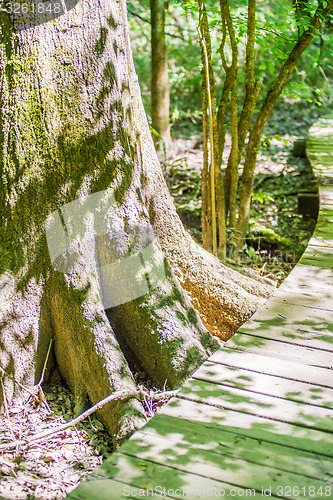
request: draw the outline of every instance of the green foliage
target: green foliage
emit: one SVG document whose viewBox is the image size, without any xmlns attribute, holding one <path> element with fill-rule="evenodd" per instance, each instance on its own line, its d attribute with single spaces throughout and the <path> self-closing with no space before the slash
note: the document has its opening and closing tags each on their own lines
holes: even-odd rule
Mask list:
<svg viewBox="0 0 333 500">
<path fill-rule="evenodd" d="M 289 114 L 298 113 L 299 130 L 304 130 L 311 120 L 317 116 L 319 107 L 323 105 L 327 108 L 333 101 L 333 93 L 330 83 L 333 79 L 332 52 L 333 41 L 332 16 L 328 18 L 303 54 L 301 49 L 294 61 L 302 55 L 297 67 L 286 86 L 289 75 L 288 71 L 280 72 L 283 67 L 293 71 L 292 60 L 285 66 L 289 56 L 302 34 L 307 31 L 310 20 L 319 5 L 315 0 L 307 2 L 305 8 L 294 10 L 291 0 L 276 2 L 257 0 L 256 8 L 254 53 L 255 57 L 254 80 L 263 85 L 253 115 L 250 100 L 245 101 L 248 105 L 239 126 L 243 125 L 243 138 L 251 127 L 255 122 L 259 111 L 266 108 L 267 114 L 260 112 L 261 127 L 252 145 L 252 151 L 270 151 L 273 155 L 278 143 L 283 143 L 284 148 L 289 147 L 288 138 L 280 136 L 286 134 L 295 135 L 299 131 L 290 129 Z M 206 64 L 205 58 L 201 59 L 200 46 L 198 38 L 199 14 L 199 0 L 171 0 L 169 4 L 166 26 L 168 45 L 170 91 L 171 101 L 170 119 L 173 126 L 173 137 L 176 131 L 183 133 L 182 123 L 189 118 L 194 122 L 199 122 L 201 113 L 201 73 Z M 224 31 L 231 31 L 227 10 L 222 21 L 219 0 L 205 0 L 210 39 L 206 45 L 211 66 L 207 73 L 214 75 L 217 107 L 220 101 L 228 70 L 237 51 L 237 87 L 236 91 L 237 108 L 234 103 L 232 114 L 229 99 L 223 118 L 226 133 L 231 132 L 231 117 L 241 113 L 245 98 L 245 83 L 249 81 L 246 64 L 248 1 L 238 0 L 229 3 L 237 50 L 227 35 L 224 47 L 220 47 Z M 196 221 L 200 218 L 201 202 L 198 195 L 199 179 L 192 179 L 188 174 L 183 179 L 181 171 L 177 171 L 171 190 L 177 201 L 179 212 Z M 146 71 L 149 66 L 150 53 L 142 54 L 142 32 L 149 46 L 150 24 L 135 17 L 130 17 L 134 28 L 134 54 L 141 84 L 149 99 L 150 72 L 139 72 L 144 59 Z M 230 231 L 238 231 L 238 241 L 242 240 L 245 234 L 236 220 L 235 198 L 236 189 L 232 187 L 226 219 L 234 227 L 229 229 L 227 241 L 234 245 Z M 251 197 L 255 205 L 269 206 L 274 200 L 270 193 L 256 191 Z M 131 0 L 130 5 L 143 17 L 149 8 L 147 0 Z M 263 129 L 274 105 L 279 120 L 271 120 L 266 129 L 267 135 L 263 136 Z M 252 79 L 247 96 L 254 95 L 256 86 Z M 273 86 L 279 74 L 281 85 L 274 94 Z M 207 207 L 203 201 L 202 208 L 205 220 Z M 284 90 L 276 104 L 274 96 L 280 95 L 282 86 Z M 222 242 L 227 240 L 219 226 Z M 293 125 L 298 122 L 293 117 L 291 121 Z M 227 163 L 224 158 L 223 175 Z M 242 152 L 244 143 L 239 141 Z M 238 179 L 239 171 L 232 178 Z M 245 171 L 249 164 L 245 159 Z M 224 59 L 222 64 L 221 59 L 222 49 Z M 169 173 L 175 173 L 172 166 Z M 270 107 L 267 103 L 271 95 Z M 249 184 L 247 194 L 252 189 Z M 145 108 L 149 110 L 148 100 Z M 226 183 L 226 190 L 231 186 Z M 139 28 L 134 24 L 141 23 Z M 226 95 L 230 95 L 230 87 Z M 207 77 L 206 82 L 212 80 Z"/>
<path fill-rule="evenodd" d="M 166 17 L 166 25 L 169 65 L 169 79 L 171 92 L 170 119 L 171 123 L 194 116 L 201 113 L 201 62 L 197 31 L 198 17 L 198 0 L 171 0 L 169 4 L 169 10 Z M 283 0 L 279 2 L 257 1 L 256 23 L 256 78 L 261 79 L 266 87 L 271 83 L 273 78 L 284 62 L 292 46 L 297 41 L 299 20 L 297 22 L 290 0 Z M 333 99 L 333 90 L 330 82 L 333 81 L 333 15 L 331 14 L 319 34 L 304 55 L 289 83 L 284 90 L 282 98 L 286 101 L 322 104 L 328 105 Z M 136 69 L 138 73 L 146 111 L 150 115 L 150 43 L 149 0 L 131 0 L 128 4 L 132 46 Z M 213 0 L 206 2 L 212 39 L 212 59 L 214 67 L 220 67 L 221 18 L 219 11 L 219 1 Z M 242 0 L 231 3 L 233 22 L 235 27 L 240 59 L 245 59 L 246 30 L 247 26 L 246 16 L 247 2 Z M 216 70 L 217 89 L 220 93 L 225 76 L 222 70 Z M 239 83 L 245 82 L 245 65 L 243 61 L 240 65 L 238 76 Z M 308 3 L 311 15 L 317 5 L 314 1 Z M 239 104 L 243 99 L 243 89 L 239 85 Z"/>
<path fill-rule="evenodd" d="M 258 194 L 252 193 L 251 197 L 252 199 L 252 201 L 257 201 L 261 204 L 265 203 L 263 202 L 265 201 L 274 202 L 274 198 L 271 196 L 265 193 L 260 193 L 262 194 L 256 193 Z"/>
<path fill-rule="evenodd" d="M 282 142 L 287 146 L 289 145 L 289 141 L 286 139 L 282 139 L 280 134 L 275 134 L 271 136 L 267 135 L 264 135 L 261 141 L 260 147 L 261 145 L 261 150 L 264 150 L 271 149 L 272 145 L 277 142 Z"/>
</svg>

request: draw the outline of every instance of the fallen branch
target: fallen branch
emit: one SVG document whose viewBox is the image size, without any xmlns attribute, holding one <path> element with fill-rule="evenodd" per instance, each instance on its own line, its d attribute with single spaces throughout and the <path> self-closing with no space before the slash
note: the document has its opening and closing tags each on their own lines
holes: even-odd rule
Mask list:
<svg viewBox="0 0 333 500">
<path fill-rule="evenodd" d="M 49 436 L 54 435 L 65 430 L 70 427 L 74 427 L 80 422 L 110 402 L 115 400 L 135 398 L 141 400 L 148 398 L 152 401 L 156 401 L 167 398 L 175 397 L 179 390 L 171 391 L 165 391 L 153 394 L 145 390 L 135 391 L 136 392 L 123 390 L 121 391 L 117 391 L 108 396 L 75 418 L 65 423 L 54 429 L 50 429 L 25 439 L 16 440 L 6 443 L 0 444 L 0 451 L 14 448 L 21 445 L 26 445 Z"/>
<path fill-rule="evenodd" d="M 16 440 L 8 443 L 0 444 L 0 450 L 6 450 L 11 449 L 17 446 L 29 444 L 33 442 L 58 433 L 63 431 L 70 427 L 73 427 L 96 411 L 100 409 L 108 403 L 115 400 L 124 399 L 134 397 L 138 397 L 139 393 L 135 392 L 124 391 L 117 391 L 113 393 L 97 403 L 93 406 L 81 414 L 77 417 L 61 425 L 55 429 L 49 429 L 45 431 L 25 439 Z"/>
<path fill-rule="evenodd" d="M 42 384 L 44 380 L 44 376 L 51 349 L 52 344 L 53 340 L 51 338 L 49 345 L 46 357 L 41 375 L 40 379 L 37 385 L 38 392 L 40 399 L 40 400 L 44 405 L 49 413 L 52 413 L 50 408 L 47 402 L 42 388 Z"/>
<path fill-rule="evenodd" d="M 140 393 L 142 393 L 145 397 L 151 401 L 158 401 L 164 399 L 169 399 L 176 396 L 178 394 L 179 390 L 169 391 L 157 392 L 153 392 L 145 390 L 140 388 Z"/>
<path fill-rule="evenodd" d="M 141 385 L 137 387 L 141 394 L 141 401 L 143 402 L 145 411 L 148 417 L 152 418 L 156 412 L 155 407 L 161 404 L 166 404 L 169 399 L 176 396 L 179 390 L 170 391 L 166 391 L 164 386 L 163 391 L 158 391 L 148 390 L 143 386 Z"/>
</svg>

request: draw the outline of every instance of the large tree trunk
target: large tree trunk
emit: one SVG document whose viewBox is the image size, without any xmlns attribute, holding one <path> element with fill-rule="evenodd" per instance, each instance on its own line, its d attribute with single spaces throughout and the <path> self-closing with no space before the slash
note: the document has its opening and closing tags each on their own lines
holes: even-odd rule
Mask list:
<svg viewBox="0 0 333 500">
<path fill-rule="evenodd" d="M 52 340 L 46 375 L 56 368 L 75 395 L 77 414 L 89 403 L 94 404 L 116 389 L 135 390 L 133 372 L 144 372 L 154 383 L 176 388 L 217 346 L 217 341 L 209 333 L 193 308 L 185 289 L 210 332 L 224 338 L 230 336 L 270 292 L 269 288 L 222 266 L 218 260 L 195 244 L 183 228 L 168 191 L 156 156 L 143 109 L 129 45 L 124 2 L 85 0 L 57 20 L 26 30 L 12 31 L 8 19 L 1 23 L 0 68 L 1 72 L 0 121 L 1 218 L 0 357 L 6 399 L 10 400 L 20 389 L 2 370 L 29 388 L 39 379 Z M 115 440 L 121 440 L 145 422 L 140 402 L 133 398 L 109 403 L 98 414 Z M 152 224 L 158 241 L 150 229 Z"/>
</svg>

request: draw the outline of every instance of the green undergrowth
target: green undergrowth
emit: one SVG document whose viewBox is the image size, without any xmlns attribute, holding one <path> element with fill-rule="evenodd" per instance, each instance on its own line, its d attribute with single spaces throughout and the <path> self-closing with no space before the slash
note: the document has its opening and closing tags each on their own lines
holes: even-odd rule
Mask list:
<svg viewBox="0 0 333 500">
<path fill-rule="evenodd" d="M 294 147 L 294 142 L 304 138 L 311 123 L 310 117 L 305 115 L 303 111 L 287 114 L 287 104 L 278 109 L 272 119 L 266 132 L 267 138 L 259 156 L 253 190 L 250 225 L 240 261 L 226 260 L 226 264 L 246 274 L 257 275 L 269 278 L 280 284 L 297 262 L 306 248 L 315 226 L 316 221 L 315 210 L 310 214 L 303 214 L 299 212 L 298 202 L 299 194 L 306 192 L 316 192 L 316 187 L 311 168 L 305 156 L 305 152 Z M 173 136 L 178 153 L 173 159 L 163 163 L 166 179 L 181 219 L 186 228 L 198 243 L 202 244 L 201 221 L 201 203 L 200 180 L 202 160 L 202 145 L 200 139 L 199 127 L 190 122 L 188 133 L 184 133 L 185 123 L 179 130 L 175 128 Z M 176 139 L 177 132 L 187 139 Z M 285 133 L 284 124 L 288 124 L 288 134 Z M 277 135 L 281 136 L 272 140 L 272 136 Z"/>
</svg>

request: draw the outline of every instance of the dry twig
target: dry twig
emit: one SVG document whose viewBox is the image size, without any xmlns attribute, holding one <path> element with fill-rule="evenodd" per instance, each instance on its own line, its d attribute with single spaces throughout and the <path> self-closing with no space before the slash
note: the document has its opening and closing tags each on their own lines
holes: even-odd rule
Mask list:
<svg viewBox="0 0 333 500">
<path fill-rule="evenodd" d="M 5 393 L 5 388 L 2 379 L 0 379 L 2 389 L 3 399 L 4 406 L 7 419 L 10 432 L 10 433 L 14 439 L 15 438 L 10 419 L 10 417 L 7 402 L 6 394 Z"/>
<path fill-rule="evenodd" d="M 32 392 L 15 379 L 13 376 L 8 373 L 0 366 L 0 369 L 5 376 L 6 376 L 15 383 L 22 389 L 25 391 L 32 397 L 37 401 L 39 401 L 38 396 Z"/>
<path fill-rule="evenodd" d="M 52 340 L 51 338 L 48 349 L 43 368 L 40 379 L 37 385 L 39 397 L 40 402 L 44 405 L 49 413 L 52 413 L 50 408 L 46 400 L 43 390 L 41 386 L 44 380 L 44 376 L 49 356 L 52 344 Z"/>
<path fill-rule="evenodd" d="M 143 389 L 139 391 L 131 392 L 124 390 L 115 392 L 100 401 L 77 417 L 65 423 L 54 429 L 49 429 L 43 432 L 34 435 L 25 439 L 15 440 L 11 442 L 0 444 L 0 450 L 8 450 L 17 446 L 29 444 L 33 442 L 58 433 L 63 431 L 70 427 L 73 427 L 86 418 L 110 402 L 115 400 L 135 398 L 143 401 L 146 397 L 151 401 L 158 401 L 164 399 L 168 399 L 177 395 L 178 391 L 165 391 L 158 393 L 151 394 L 149 391 Z"/>
<path fill-rule="evenodd" d="M 58 433 L 63 431 L 70 427 L 73 427 L 96 411 L 104 406 L 108 403 L 114 400 L 124 399 L 133 397 L 137 397 L 138 393 L 129 392 L 124 390 L 122 391 L 117 391 L 113 393 L 97 403 L 77 417 L 61 425 L 55 429 L 49 429 L 45 431 L 25 439 L 16 440 L 8 443 L 4 443 L 0 446 L 0 450 L 7 450 L 15 447 L 19 445 L 25 445 L 30 443 Z"/>
</svg>

